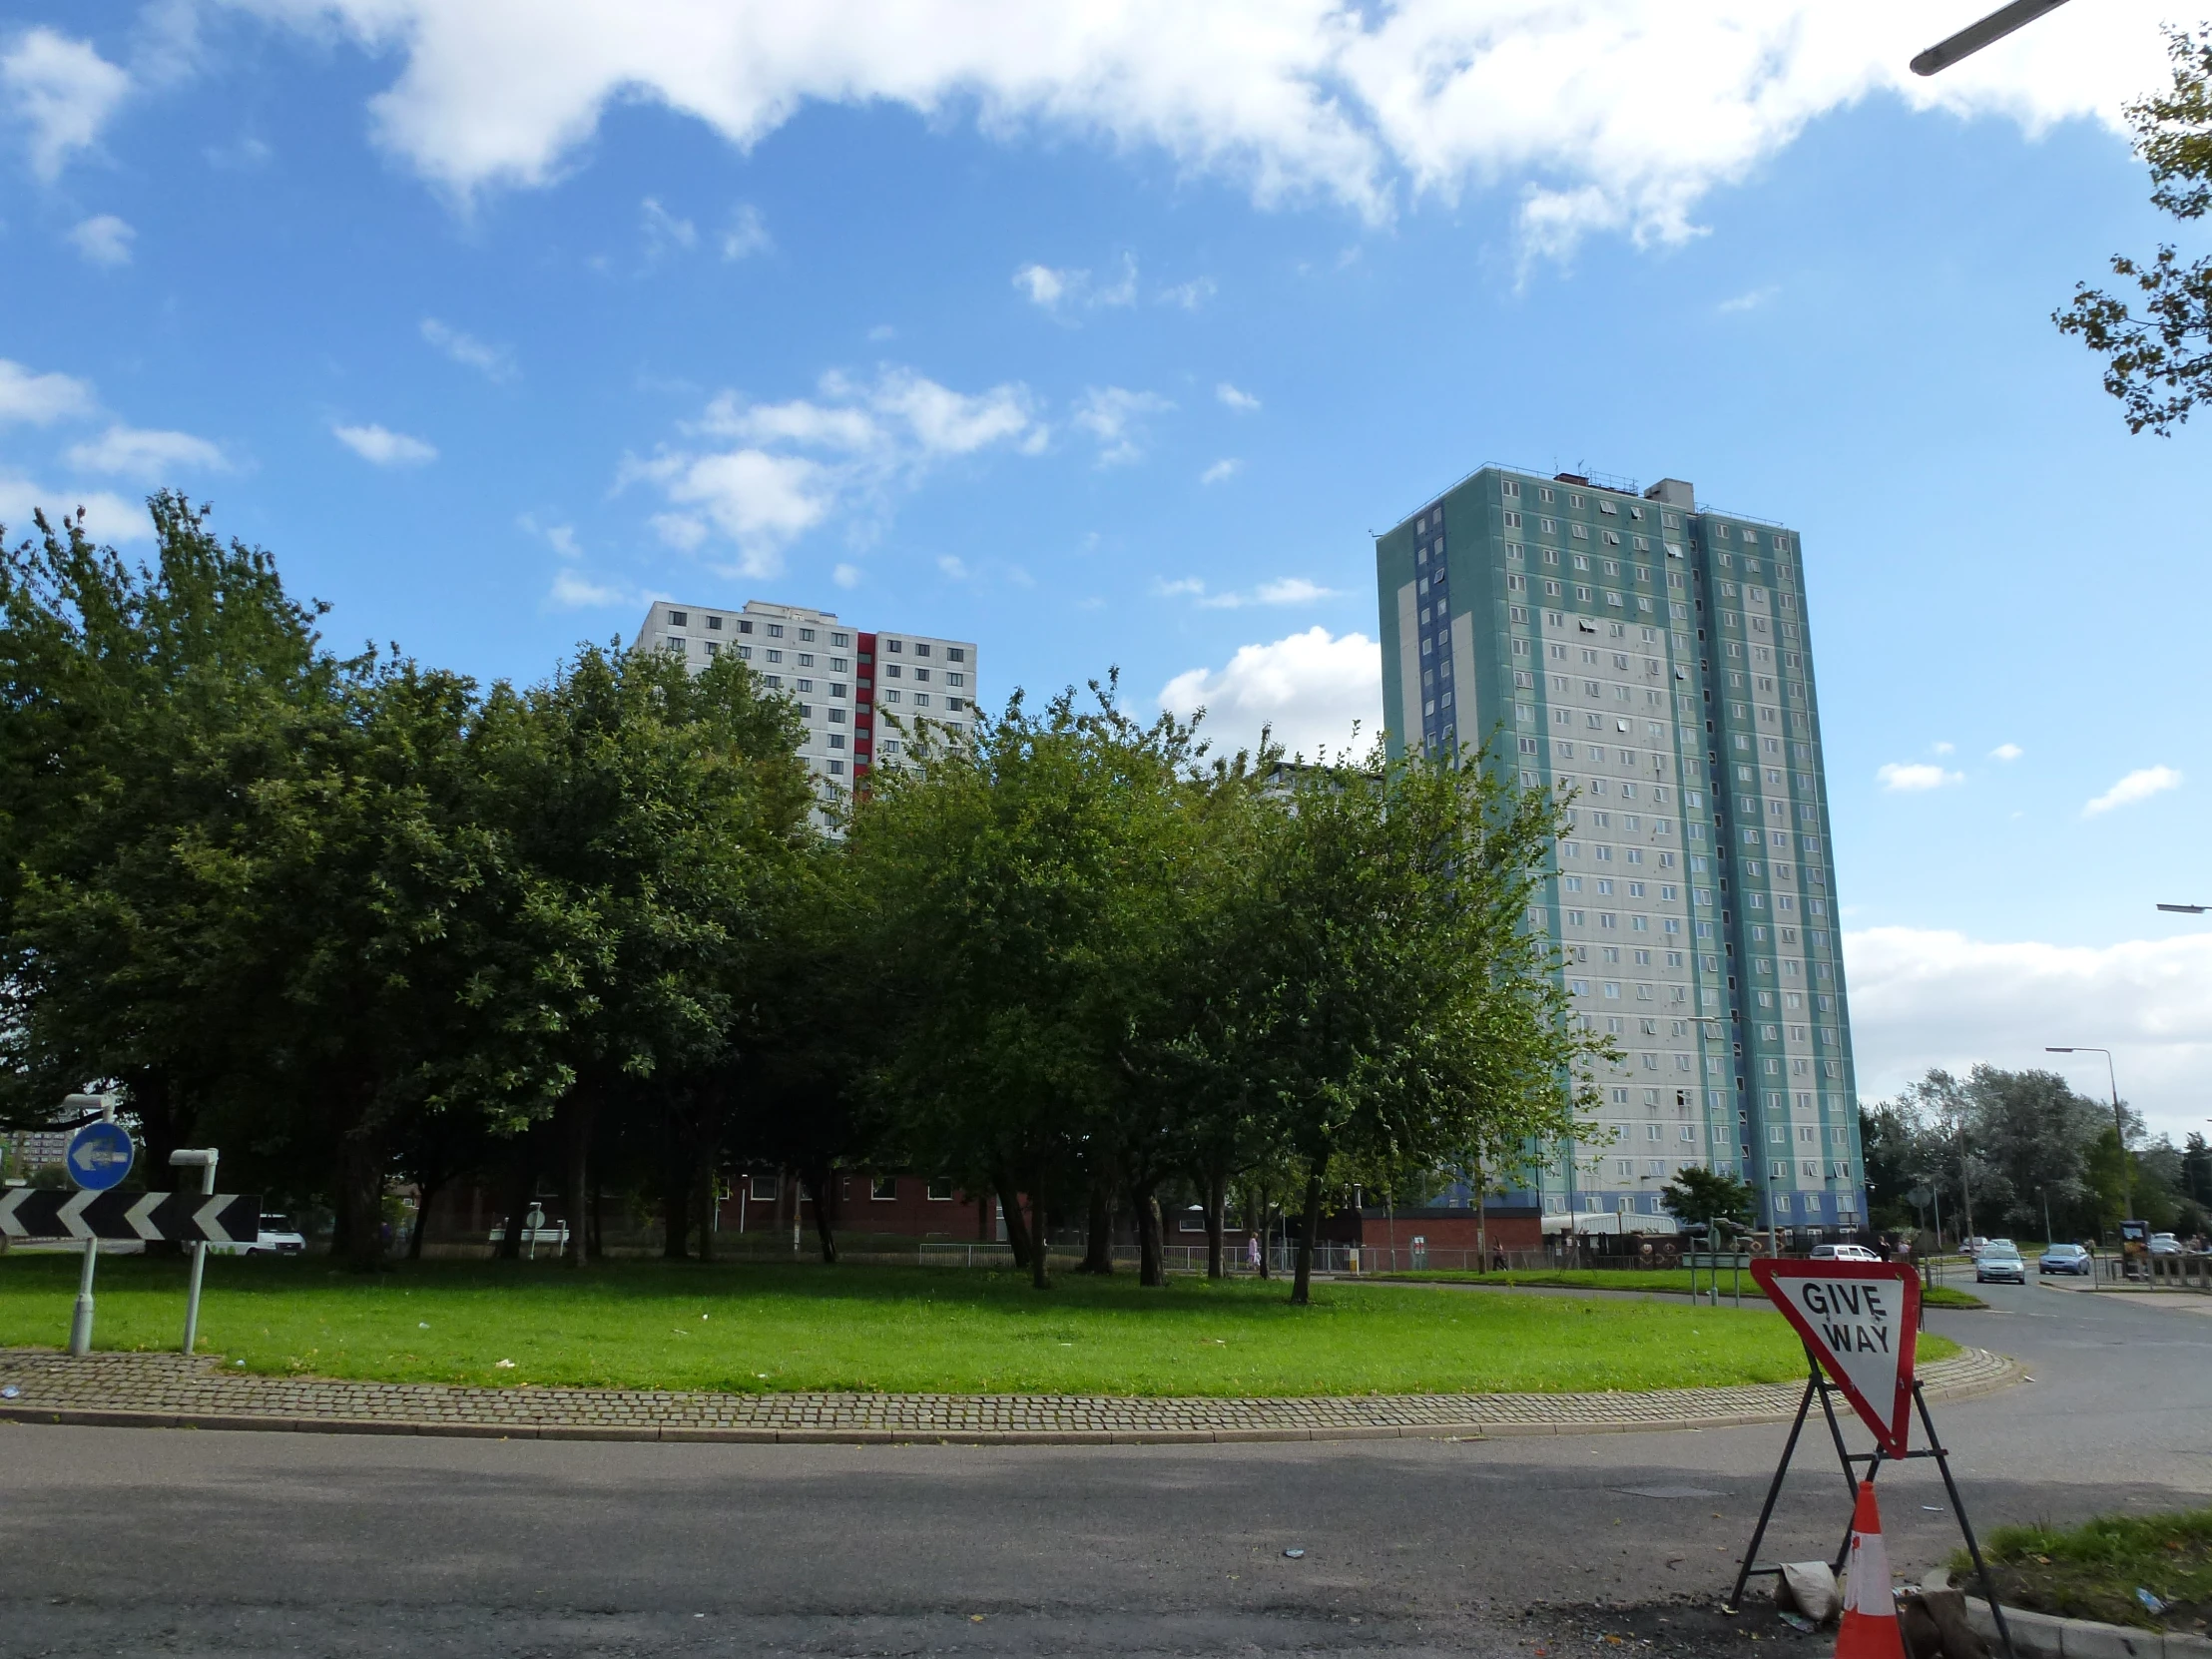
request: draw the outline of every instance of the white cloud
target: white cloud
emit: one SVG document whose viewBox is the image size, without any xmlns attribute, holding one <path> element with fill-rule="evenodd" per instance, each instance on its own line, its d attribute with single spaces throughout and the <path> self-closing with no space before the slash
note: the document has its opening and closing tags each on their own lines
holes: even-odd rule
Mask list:
<svg viewBox="0 0 2212 1659">
<path fill-rule="evenodd" d="M 1939 756 L 1946 756 L 1954 753 L 1955 746 L 1951 743 L 1946 741 L 1938 741 L 1931 745 L 1932 752 Z"/>
<path fill-rule="evenodd" d="M 386 467 L 424 464 L 436 458 L 437 450 L 426 441 L 388 429 L 379 424 L 333 426 L 333 434 L 351 450 L 373 464 Z"/>
<path fill-rule="evenodd" d="M 1175 405 L 1154 393 L 1112 386 L 1088 388 L 1076 404 L 1072 423 L 1096 438 L 1100 449 L 1098 459 L 1101 466 L 1129 463 L 1141 457 L 1145 434 L 1143 416 L 1172 409 Z"/>
<path fill-rule="evenodd" d="M 89 415 L 95 407 L 93 390 L 89 382 L 57 372 L 36 373 L 11 360 L 0 358 L 0 423 L 17 422 L 44 425 L 59 419 Z"/>
<path fill-rule="evenodd" d="M 45 489 L 19 477 L 0 475 L 0 522 L 13 536 L 29 526 L 33 509 L 43 507 L 52 521 L 74 515 L 80 507 L 85 511 L 87 532 L 98 542 L 133 542 L 152 538 L 152 520 L 143 502 L 130 501 L 109 491 L 57 491 Z"/>
<path fill-rule="evenodd" d="M 2202 1127 L 2201 1079 L 2212 1058 L 2212 932 L 2091 947 L 1975 940 L 1953 932 L 1884 926 L 1845 934 L 1860 1093 L 1867 1101 L 1890 1094 L 1934 1064 L 1961 1071 L 1979 1060 L 2010 1068 L 2037 1066 L 2064 1072 L 2084 1092 L 2101 1099 L 2107 1090 L 2101 1056 L 2045 1054 L 2049 1044 L 2093 1042 L 2112 1048 L 2122 1096 L 2176 1136 Z"/>
<path fill-rule="evenodd" d="M 550 609 L 608 609 L 632 606 L 639 602 L 638 596 L 623 587 L 594 582 L 573 570 L 564 568 L 556 571 L 546 602 Z"/>
<path fill-rule="evenodd" d="M 2086 803 L 2082 810 L 2085 817 L 2101 815 L 2120 807 L 2131 805 L 2180 786 L 2184 776 L 2177 770 L 2161 765 L 2134 771 L 2121 778 L 2104 794 Z"/>
<path fill-rule="evenodd" d="M 66 455 L 70 464 L 79 470 L 119 474 L 150 483 L 164 482 L 175 472 L 197 469 L 228 470 L 229 462 L 221 447 L 207 440 L 182 431 L 138 429 L 113 424 L 98 438 L 72 446 Z"/>
<path fill-rule="evenodd" d="M 774 242 L 758 209 L 750 204 L 741 204 L 735 211 L 730 224 L 721 235 L 720 243 L 723 260 L 734 263 L 773 249 Z"/>
<path fill-rule="evenodd" d="M 476 370 L 495 382 L 500 382 L 513 378 L 517 371 L 512 351 L 506 346 L 489 344 L 434 317 L 424 317 L 419 324 L 420 337 L 456 363 Z"/>
<path fill-rule="evenodd" d="M 954 580 L 967 580 L 972 573 L 964 561 L 954 555 L 942 555 L 936 562 L 941 573 Z"/>
<path fill-rule="evenodd" d="M 1108 284 L 1095 283 L 1088 269 L 1056 269 L 1037 264 L 1024 265 L 1013 274 L 1012 282 L 1031 302 L 1048 311 L 1058 313 L 1064 304 L 1070 308 L 1124 307 L 1136 303 L 1139 272 L 1134 257 L 1124 254 L 1120 276 Z"/>
<path fill-rule="evenodd" d="M 1186 717 L 1203 707 L 1209 713 L 1205 729 L 1219 743 L 1253 745 L 1266 725 L 1291 753 L 1315 757 L 1345 749 L 1355 741 L 1355 725 L 1363 745 L 1381 729 L 1381 662 L 1379 645 L 1360 633 L 1337 636 L 1318 626 L 1273 643 L 1242 646 L 1223 670 L 1194 669 L 1172 679 L 1159 694 L 1160 706 Z"/>
<path fill-rule="evenodd" d="M 1218 384 L 1216 390 L 1217 398 L 1226 406 L 1240 413 L 1256 411 L 1262 406 L 1259 397 L 1242 390 L 1231 383 L 1225 381 Z"/>
<path fill-rule="evenodd" d="M 1885 790 L 1895 793 L 1913 793 L 1931 791 L 1964 782 L 1964 775 L 1934 764 L 1922 763 L 1903 764 L 1889 763 L 1878 768 L 1876 779 Z"/>
<path fill-rule="evenodd" d="M 1017 269 L 1012 279 L 1015 286 L 1023 290 L 1032 303 L 1049 310 L 1055 308 L 1068 290 L 1068 275 L 1037 264 L 1033 264 Z M 1087 274 L 1075 273 L 1079 276 Z"/>
<path fill-rule="evenodd" d="M 1759 308 L 1779 292 L 1777 287 L 1770 285 L 1750 290 L 1721 302 L 1715 308 L 1720 314 L 1736 314 Z"/>
<path fill-rule="evenodd" d="M 1219 290 L 1213 278 L 1202 276 L 1162 290 L 1159 296 L 1160 302 L 1195 311 Z"/>
<path fill-rule="evenodd" d="M 2015 744 L 2005 743 L 1990 751 L 1989 758 L 1996 761 L 2009 763 L 2022 757 L 2025 751 Z"/>
<path fill-rule="evenodd" d="M 1286 578 L 1262 583 L 1249 592 L 1226 592 L 1209 594 L 1203 581 L 1196 578 L 1156 582 L 1153 591 L 1158 598 L 1187 597 L 1195 599 L 1199 606 L 1210 609 L 1239 609 L 1259 605 L 1297 605 L 1340 596 L 1336 590 L 1327 589 L 1305 578 Z"/>
<path fill-rule="evenodd" d="M 573 525 L 565 523 L 542 524 L 535 514 L 527 512 L 519 515 L 517 522 L 520 528 L 533 535 L 541 537 L 564 559 L 573 561 L 583 558 L 583 551 L 577 539 Z"/>
<path fill-rule="evenodd" d="M 642 225 L 649 262 L 671 251 L 688 252 L 698 245 L 698 231 L 694 222 L 671 215 L 656 198 L 648 197 L 643 200 L 641 210 Z"/>
<path fill-rule="evenodd" d="M 1225 481 L 1234 476 L 1241 469 L 1242 461 L 1236 458 L 1223 458 L 1209 465 L 1200 475 L 1200 483 L 1207 485 Z"/>
<path fill-rule="evenodd" d="M 848 563 L 838 563 L 832 570 L 832 579 L 839 588 L 849 590 L 857 587 L 862 579 L 862 573 L 858 567 Z"/>
<path fill-rule="evenodd" d="M 66 239 L 86 261 L 99 266 L 118 267 L 130 264 L 136 231 L 123 220 L 113 215 L 101 215 L 83 220 L 66 233 Z"/>
<path fill-rule="evenodd" d="M 1327 196 L 1382 220 L 1409 193 L 1449 201 L 1471 188 L 1513 192 L 1529 246 L 1556 251 L 1597 229 L 1668 242 L 1695 235 L 1694 211 L 1707 192 L 1744 176 L 1823 115 L 1881 93 L 1917 108 L 2010 118 L 2029 128 L 2076 116 L 2119 127 L 2121 101 L 2166 81 L 2158 25 L 2172 14 L 2165 0 L 2119 0 L 2064 8 L 1938 78 L 1912 77 L 1906 64 L 1938 28 L 1918 0 L 1411 0 L 1385 7 L 1348 7 L 1335 0 L 1221 0 L 1215 5 L 1044 6 L 978 15 L 970 0 L 921 0 L 889 10 L 869 0 L 254 0 L 261 13 L 318 33 L 335 20 L 369 53 L 399 59 L 398 77 L 370 103 L 378 140 L 439 186 L 463 197 L 492 185 L 541 185 L 558 178 L 613 104 L 657 100 L 747 150 L 812 104 L 895 104 L 941 120 L 972 108 L 983 131 L 1006 140 L 1073 135 L 1111 149 L 1163 152 L 1184 171 L 1239 181 L 1261 203 Z"/>
<path fill-rule="evenodd" d="M 666 543 L 693 552 L 718 535 L 737 547 L 741 572 L 760 577 L 779 572 L 783 548 L 840 507 L 881 506 L 895 489 L 911 488 L 933 467 L 1002 446 L 1029 455 L 1040 451 L 1050 435 L 1026 387 L 1008 382 L 974 395 L 957 392 L 908 369 L 885 366 L 868 382 L 835 371 L 822 376 L 816 397 L 771 404 L 751 402 L 735 392 L 722 392 L 684 432 L 685 440 L 649 458 L 625 460 L 617 485 L 641 480 L 658 486 L 675 510 L 651 521 Z"/>
<path fill-rule="evenodd" d="M 72 154 L 96 146 L 102 130 L 131 88 L 127 72 L 105 60 L 88 42 L 72 39 L 43 26 L 26 31 L 0 58 L 0 87 L 15 119 L 28 128 L 32 172 L 43 181 L 55 181 Z"/>
</svg>

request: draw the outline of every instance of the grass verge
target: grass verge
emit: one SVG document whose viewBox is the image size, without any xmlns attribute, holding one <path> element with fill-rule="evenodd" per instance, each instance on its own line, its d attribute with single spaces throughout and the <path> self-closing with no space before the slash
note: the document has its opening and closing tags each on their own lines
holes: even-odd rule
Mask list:
<svg viewBox="0 0 2212 1659">
<path fill-rule="evenodd" d="M 1996 1528 L 1985 1540 L 1985 1551 L 2001 1602 L 2035 1611 L 2143 1628 L 2203 1632 L 2212 1616 L 2212 1509 L 2165 1514 L 2099 1517 L 2067 1530 L 2028 1524 Z M 1953 1582 L 1973 1594 L 1970 1562 L 1961 1549 L 1951 1559 Z M 2156 1613 L 2138 1592 L 2144 1590 L 2166 1606 Z"/>
<path fill-rule="evenodd" d="M 1141 1290 L 1128 1275 L 1102 1281 L 1066 1276 L 1044 1295 L 1013 1274 L 952 1269 L 614 1263 L 575 1273 L 546 1265 L 425 1263 L 360 1280 L 317 1260 L 221 1259 L 210 1261 L 201 1332 L 205 1347 L 262 1374 L 483 1384 L 533 1383 L 733 1390 L 998 1391 L 1224 1395 L 1391 1392 L 1627 1390 L 1794 1380 L 1802 1375 L 1802 1350 L 1773 1311 L 1561 1298 L 1479 1298 L 1377 1285 L 1320 1284 L 1311 1309 L 1291 1308 L 1284 1282 L 1173 1280 L 1166 1290 Z M 184 1264 L 120 1256 L 100 1263 L 96 1348 L 173 1350 L 182 1331 Z M 57 1346 L 65 1339 L 77 1269 L 75 1257 L 0 1257 L 0 1346 Z"/>
<path fill-rule="evenodd" d="M 1561 1269 L 1557 1270 L 1518 1270 L 1480 1274 L 1468 1271 L 1403 1272 L 1378 1276 L 1382 1281 L 1467 1283 L 1500 1286 L 1528 1286 L 1685 1293 L 1690 1290 L 1690 1269 Z M 1941 1285 L 1923 1290 L 1927 1306 L 1955 1309 L 1982 1309 L 1988 1305 L 1979 1298 L 1955 1287 Z M 1754 1298 L 1764 1299 L 1746 1272 L 1742 1287 L 1747 1309 Z M 1723 1272 L 1721 1294 L 1723 1306 L 1733 1306 L 1732 1277 Z M 1701 1269 L 1697 1276 L 1700 1297 L 1704 1295 L 1711 1278 Z"/>
</svg>

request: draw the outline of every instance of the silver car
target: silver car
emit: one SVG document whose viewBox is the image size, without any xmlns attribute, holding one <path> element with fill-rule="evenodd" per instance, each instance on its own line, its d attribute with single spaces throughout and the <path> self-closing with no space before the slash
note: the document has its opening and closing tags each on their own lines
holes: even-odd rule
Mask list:
<svg viewBox="0 0 2212 1659">
<path fill-rule="evenodd" d="M 2024 1263 L 2013 1243 L 2008 1240 L 1990 1240 L 1975 1254 L 1975 1274 L 1977 1283 L 2008 1282 L 2024 1285 L 2025 1279 Z"/>
</svg>

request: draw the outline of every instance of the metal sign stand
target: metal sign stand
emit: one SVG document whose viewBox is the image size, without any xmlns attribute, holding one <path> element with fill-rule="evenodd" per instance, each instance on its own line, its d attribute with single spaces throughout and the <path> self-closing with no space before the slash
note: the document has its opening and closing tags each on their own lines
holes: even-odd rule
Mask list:
<svg viewBox="0 0 2212 1659">
<path fill-rule="evenodd" d="M 1819 1398 L 1852 1501 L 1856 1501 L 1860 1479 L 1859 1464 L 1866 1464 L 1864 1479 L 1873 1481 L 1885 1461 L 1897 1461 L 1880 1447 L 1860 1454 L 1848 1450 L 1831 1394 L 1837 1386 L 1827 1379 L 1811 1349 L 1807 1347 L 1808 1382 L 1733 1588 L 1722 1609 L 1731 1614 L 1739 1611 L 1750 1578 L 1780 1576 L 1782 1564 L 1759 1562 L 1758 1554 L 1816 1394 Z M 1906 1450 L 1906 1458 L 1935 1458 L 2007 1658 L 2018 1659 L 1996 1592 L 1936 1431 L 1918 1378 L 1912 1382 L 1913 1398 L 1928 1441 L 1926 1447 Z M 1852 1531 L 1849 1522 L 1831 1567 L 1841 1573 L 1849 1556 Z"/>
</svg>

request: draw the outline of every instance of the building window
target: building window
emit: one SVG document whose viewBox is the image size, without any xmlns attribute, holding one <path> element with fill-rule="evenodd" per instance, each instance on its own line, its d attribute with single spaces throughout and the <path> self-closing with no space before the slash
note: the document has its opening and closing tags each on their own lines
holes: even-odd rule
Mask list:
<svg viewBox="0 0 2212 1659">
<path fill-rule="evenodd" d="M 668 616 L 668 625 L 675 627 L 685 627 L 689 626 L 688 612 L 682 611 L 671 611 Z"/>
<path fill-rule="evenodd" d="M 888 1201 L 895 1200 L 897 1196 L 897 1181 L 895 1177 L 887 1176 L 875 1176 L 870 1181 L 870 1201 Z"/>
<path fill-rule="evenodd" d="M 954 1196 L 954 1183 L 950 1177 L 939 1177 L 929 1180 L 926 1191 L 926 1200 L 933 1202 L 951 1202 Z"/>
<path fill-rule="evenodd" d="M 779 1197 L 780 1177 L 775 1173 L 755 1173 L 749 1177 L 750 1199 L 755 1202 L 773 1202 Z"/>
</svg>

